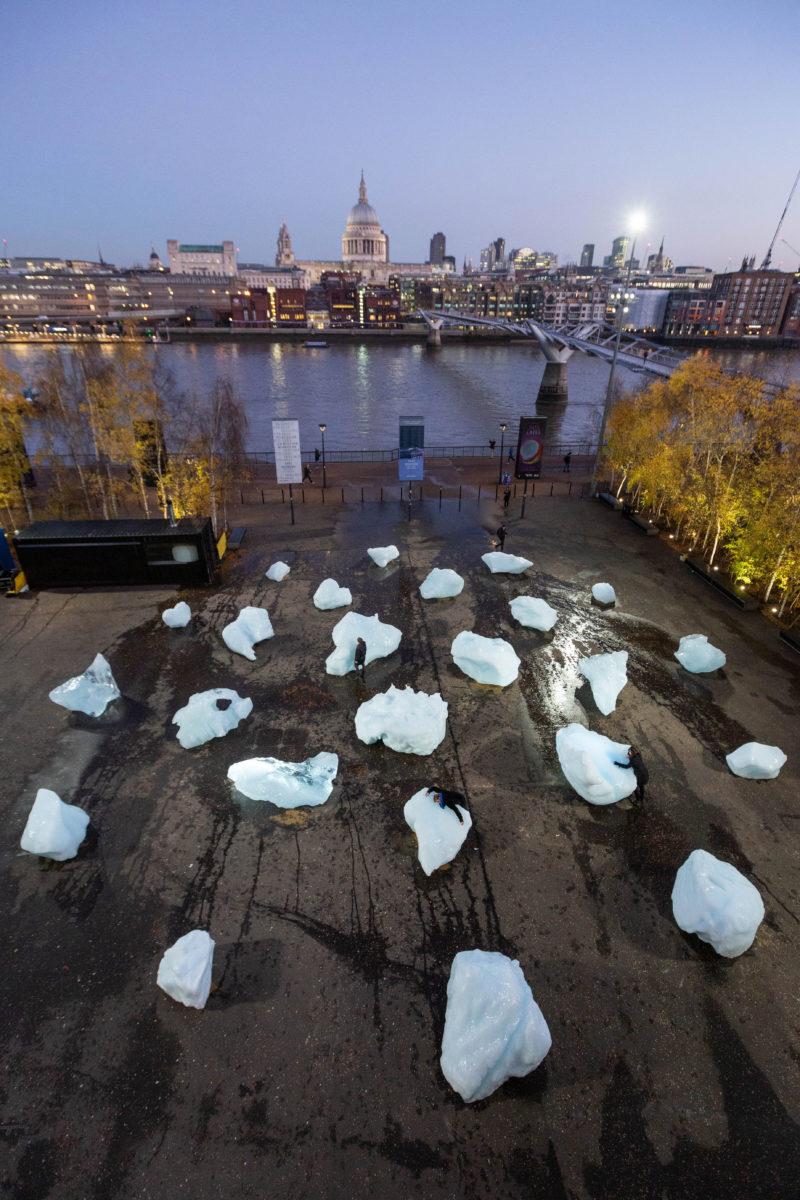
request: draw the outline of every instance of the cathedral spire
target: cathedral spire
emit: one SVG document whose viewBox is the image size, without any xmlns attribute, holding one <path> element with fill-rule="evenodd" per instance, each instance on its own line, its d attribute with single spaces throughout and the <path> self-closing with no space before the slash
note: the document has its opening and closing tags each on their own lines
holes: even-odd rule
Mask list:
<svg viewBox="0 0 800 1200">
<path fill-rule="evenodd" d="M 362 168 L 359 190 L 359 203 L 368 203 L 367 198 L 367 194 L 363 170 Z"/>
</svg>

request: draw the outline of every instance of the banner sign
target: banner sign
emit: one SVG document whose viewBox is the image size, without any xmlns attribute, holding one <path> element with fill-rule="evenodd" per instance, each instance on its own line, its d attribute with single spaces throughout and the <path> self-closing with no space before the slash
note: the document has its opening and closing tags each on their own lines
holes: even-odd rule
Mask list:
<svg viewBox="0 0 800 1200">
<path fill-rule="evenodd" d="M 282 484 L 302 483 L 302 468 L 298 420 L 288 419 L 274 419 L 272 423 L 277 482 Z"/>
<path fill-rule="evenodd" d="M 545 435 L 547 422 L 547 418 L 521 417 L 520 421 L 516 461 L 516 477 L 523 479 L 535 479 L 540 477 Z"/>
<path fill-rule="evenodd" d="M 421 481 L 424 477 L 424 416 L 399 416 L 399 427 L 398 476 L 401 481 Z"/>
</svg>

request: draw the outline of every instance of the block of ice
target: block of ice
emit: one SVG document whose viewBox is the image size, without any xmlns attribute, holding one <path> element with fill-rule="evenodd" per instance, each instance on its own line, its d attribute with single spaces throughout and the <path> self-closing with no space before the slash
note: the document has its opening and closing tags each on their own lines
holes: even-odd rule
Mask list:
<svg viewBox="0 0 800 1200">
<path fill-rule="evenodd" d="M 610 805 L 632 794 L 636 786 L 633 770 L 617 766 L 615 762 L 627 762 L 628 744 L 615 743 L 603 735 L 592 731 L 579 724 L 575 723 L 558 730 L 556 736 L 556 748 L 561 768 L 568 781 L 583 799 L 594 805 Z"/>
<path fill-rule="evenodd" d="M 174 715 L 172 722 L 180 727 L 176 738 L 184 748 L 194 748 L 218 737 L 223 737 L 238 726 L 239 722 L 251 713 L 253 706 L 251 698 L 241 698 L 236 691 L 222 687 L 191 695 L 186 705 Z"/>
<path fill-rule="evenodd" d="M 338 769 L 338 756 L 334 753 L 322 752 L 302 762 L 289 762 L 270 757 L 255 758 L 236 762 L 228 769 L 227 776 L 239 792 L 253 800 L 270 802 L 278 807 L 287 808 L 321 805 L 329 798 Z"/>
<path fill-rule="evenodd" d="M 517 678 L 520 664 L 520 660 L 510 643 L 500 638 L 489 638 L 467 631 L 463 631 L 456 636 L 451 646 L 451 654 L 457 666 L 469 677 L 481 683 L 505 687 Z"/>
<path fill-rule="evenodd" d="M 591 591 L 593 600 L 600 605 L 608 605 L 615 604 L 616 598 L 614 588 L 608 583 L 601 582 L 593 585 Z"/>
<path fill-rule="evenodd" d="M 482 559 L 492 573 L 503 573 L 520 574 L 534 564 L 525 558 L 497 551 L 482 555 Z"/>
<path fill-rule="evenodd" d="M 548 631 L 553 628 L 558 618 L 557 612 L 543 599 L 526 596 L 520 596 L 511 600 L 509 604 L 513 616 L 521 625 L 543 631 Z"/>
<path fill-rule="evenodd" d="M 209 996 L 215 943 L 206 931 L 195 929 L 180 938 L 164 953 L 158 968 L 157 983 L 169 996 L 185 1006 L 203 1009 Z"/>
<path fill-rule="evenodd" d="M 358 738 L 369 745 L 382 739 L 386 745 L 399 752 L 429 755 L 445 737 L 448 706 L 439 693 L 431 694 L 416 692 L 409 686 L 399 690 L 392 684 L 387 692 L 378 694 L 359 706 L 354 720 Z"/>
<path fill-rule="evenodd" d="M 20 843 L 22 849 L 30 853 L 63 862 L 75 856 L 85 836 L 89 820 L 88 814 L 79 807 L 63 802 L 56 793 L 46 788 L 39 788 L 30 812 Z"/>
<path fill-rule="evenodd" d="M 329 610 L 348 605 L 352 603 L 352 593 L 347 587 L 340 587 L 334 579 L 328 578 L 320 584 L 313 596 L 313 603 L 319 610 Z"/>
<path fill-rule="evenodd" d="M 464 586 L 464 580 L 458 573 L 451 569 L 433 568 L 420 586 L 419 590 L 423 600 L 454 597 L 460 594 Z"/>
<path fill-rule="evenodd" d="M 174 607 L 166 609 L 162 614 L 162 620 L 169 628 L 182 628 L 186 626 L 191 619 L 192 615 L 190 607 L 186 602 L 180 601 Z"/>
<path fill-rule="evenodd" d="M 628 654 L 625 650 L 595 655 L 578 660 L 578 669 L 590 683 L 593 697 L 598 708 L 603 714 L 608 715 L 615 710 L 617 697 L 627 682 L 627 675 L 626 671 Z"/>
<path fill-rule="evenodd" d="M 517 961 L 497 952 L 476 950 L 458 952 L 453 960 L 447 990 L 447 1006 L 442 1044 L 441 1067 L 446 1079 L 467 1103 L 486 1098 L 511 1077 L 525 1076 L 541 1064 L 552 1044 L 549 1028 Z"/>
<path fill-rule="evenodd" d="M 383 568 L 391 561 L 400 556 L 396 546 L 390 545 L 385 547 L 377 547 L 368 549 L 367 552 L 370 557 L 377 566 Z"/>
<path fill-rule="evenodd" d="M 83 674 L 72 678 L 49 693 L 49 698 L 56 703 L 73 711 L 79 711 L 94 717 L 100 716 L 110 702 L 118 698 L 121 694 L 113 677 L 110 666 L 102 654 L 98 653 L 92 663 Z"/>
<path fill-rule="evenodd" d="M 335 648 L 326 660 L 326 672 L 331 675 L 342 676 L 354 669 L 354 653 L 358 637 L 362 637 L 367 644 L 366 664 L 391 654 L 398 649 L 402 635 L 399 629 L 387 623 L 382 623 L 377 614 L 368 617 L 351 611 L 344 615 L 333 629 L 331 634 Z"/>
<path fill-rule="evenodd" d="M 680 638 L 679 649 L 673 653 L 684 668 L 692 673 L 707 673 L 718 669 L 724 666 L 726 662 L 726 654 L 708 642 L 706 635 L 694 634 Z"/>
<path fill-rule="evenodd" d="M 775 779 L 787 760 L 787 756 L 779 747 L 748 741 L 726 756 L 726 761 L 731 771 L 736 775 L 752 779 Z"/>
<path fill-rule="evenodd" d="M 272 564 L 266 572 L 266 578 L 271 580 L 281 582 L 290 572 L 290 567 L 284 562 L 279 560 Z"/>
<path fill-rule="evenodd" d="M 712 945 L 719 955 L 731 958 L 740 955 L 750 947 L 765 913 L 763 902 L 757 889 L 736 868 L 705 851 L 694 850 L 678 871 L 672 893 L 673 914 L 679 927 L 686 932 L 696 934 L 702 940 Z"/>
<path fill-rule="evenodd" d="M 463 820 L 462 825 L 451 809 L 441 807 L 428 792 L 427 788 L 423 788 L 412 796 L 404 806 L 404 818 L 416 835 L 418 844 L 418 857 L 420 864 L 427 875 L 455 858 L 472 825 L 471 815 L 462 805 L 457 805 Z"/>
<path fill-rule="evenodd" d="M 257 658 L 252 647 L 257 643 L 275 635 L 266 609 L 252 606 L 242 608 L 236 620 L 225 627 L 222 632 L 222 637 L 229 649 L 253 661 Z"/>
</svg>

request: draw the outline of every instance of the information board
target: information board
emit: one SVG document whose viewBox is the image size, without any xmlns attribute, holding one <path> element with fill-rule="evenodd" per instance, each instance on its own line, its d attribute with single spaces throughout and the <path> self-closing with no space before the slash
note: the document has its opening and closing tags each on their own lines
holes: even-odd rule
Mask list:
<svg viewBox="0 0 800 1200">
<path fill-rule="evenodd" d="M 546 418 L 522 417 L 520 421 L 516 460 L 516 477 L 523 479 L 535 479 L 540 477 L 545 434 L 547 422 Z"/>
<path fill-rule="evenodd" d="M 402 481 L 421 481 L 424 477 L 424 416 L 400 416 L 399 423 L 398 477 Z"/>
<path fill-rule="evenodd" d="M 291 419 L 274 419 L 272 423 L 276 470 L 276 480 L 280 484 L 302 483 L 302 468 L 299 429 L 299 421 Z"/>
</svg>

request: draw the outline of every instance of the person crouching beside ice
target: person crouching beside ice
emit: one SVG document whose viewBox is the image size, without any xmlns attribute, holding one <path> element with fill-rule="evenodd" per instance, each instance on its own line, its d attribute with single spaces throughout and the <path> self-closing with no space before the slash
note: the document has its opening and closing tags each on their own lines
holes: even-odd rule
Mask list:
<svg viewBox="0 0 800 1200">
<path fill-rule="evenodd" d="M 428 795 L 431 795 L 434 802 L 438 804 L 441 808 L 448 808 L 452 810 L 458 818 L 459 822 L 463 825 L 463 819 L 457 805 L 459 801 L 466 804 L 465 798 L 463 794 L 454 790 L 443 789 L 438 785 L 428 785 L 427 790 Z"/>
</svg>

